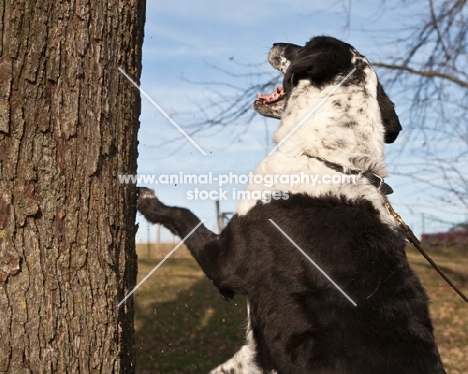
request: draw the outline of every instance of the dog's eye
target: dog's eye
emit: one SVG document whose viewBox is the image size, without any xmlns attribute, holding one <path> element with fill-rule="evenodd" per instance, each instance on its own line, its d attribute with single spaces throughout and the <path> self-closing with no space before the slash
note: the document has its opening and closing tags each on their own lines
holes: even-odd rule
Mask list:
<svg viewBox="0 0 468 374">
<path fill-rule="evenodd" d="M 296 79 L 294 78 L 296 78 L 296 74 L 294 73 L 293 72 L 291 76 L 290 83 L 291 87 L 295 87 L 297 84 L 298 80 Z"/>
<path fill-rule="evenodd" d="M 291 82 L 291 87 L 294 87 L 297 83 L 298 82 L 294 82 L 294 78 L 296 74 L 297 73 L 292 73 L 291 75 L 291 79 L 290 84 Z"/>
<path fill-rule="evenodd" d="M 302 79 L 301 75 L 302 76 L 301 72 L 292 72 L 288 71 L 285 75 L 284 79 L 283 84 L 284 91 L 288 94 L 290 93 L 293 88 L 297 85 L 300 79 Z"/>
<path fill-rule="evenodd" d="M 291 88 L 295 87 L 298 84 L 299 80 L 303 79 L 305 77 L 303 73 L 299 72 L 296 72 L 291 74 L 290 82 Z"/>
</svg>

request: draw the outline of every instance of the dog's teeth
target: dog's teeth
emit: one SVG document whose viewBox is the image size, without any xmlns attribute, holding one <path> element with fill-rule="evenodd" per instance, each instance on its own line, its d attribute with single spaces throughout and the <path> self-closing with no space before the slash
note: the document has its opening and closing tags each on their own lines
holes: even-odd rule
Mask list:
<svg viewBox="0 0 468 374">
<path fill-rule="evenodd" d="M 258 95 L 257 99 L 259 99 L 263 96 L 262 92 L 259 92 Z"/>
</svg>

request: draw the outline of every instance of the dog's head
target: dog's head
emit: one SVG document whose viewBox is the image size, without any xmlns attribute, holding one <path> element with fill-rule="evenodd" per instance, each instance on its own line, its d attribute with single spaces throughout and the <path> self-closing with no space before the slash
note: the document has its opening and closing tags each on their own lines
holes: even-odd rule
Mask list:
<svg viewBox="0 0 468 374">
<path fill-rule="evenodd" d="M 284 74 L 283 87 L 278 87 L 275 92 L 269 95 L 260 95 L 254 103 L 254 108 L 258 113 L 268 117 L 281 118 L 289 100 L 293 100 L 304 92 L 304 85 L 298 88 L 300 82 L 306 80 L 309 88 L 319 90 L 326 87 L 338 85 L 344 77 L 354 69 L 356 69 L 350 77 L 342 83 L 342 87 L 362 87 L 365 92 L 370 73 L 376 75 L 367 60 L 350 45 L 334 38 L 321 36 L 312 38 L 304 47 L 287 43 L 275 43 L 269 52 L 268 61 L 273 67 Z M 389 99 L 375 75 L 373 80 L 375 87 L 368 94 L 375 95 L 380 111 L 380 119 L 384 132 L 384 142 L 393 143 L 402 128 L 395 112 L 393 102 Z"/>
</svg>

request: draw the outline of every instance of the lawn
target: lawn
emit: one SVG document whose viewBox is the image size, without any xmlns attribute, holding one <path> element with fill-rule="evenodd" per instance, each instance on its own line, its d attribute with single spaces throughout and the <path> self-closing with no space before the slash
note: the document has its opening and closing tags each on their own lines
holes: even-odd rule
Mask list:
<svg viewBox="0 0 468 374">
<path fill-rule="evenodd" d="M 186 249 L 180 248 L 176 253 L 180 258 L 170 258 L 135 292 L 136 316 L 135 322 L 137 358 L 137 373 L 142 374 L 191 373 L 204 374 L 231 356 L 242 345 L 246 320 L 246 302 L 244 298 L 236 296 L 234 300 L 229 302 L 222 300 L 217 291 L 205 277 L 194 260 L 186 255 Z M 440 352 L 448 374 L 457 374 L 468 373 L 468 305 L 455 293 L 415 249 L 408 247 L 408 256 L 413 268 L 419 275 L 431 299 L 431 315 Z M 468 295 L 468 248 L 439 248 L 428 250 L 431 256 L 463 291 Z M 151 271 L 174 245 L 164 245 L 156 253 L 147 251 L 146 246 L 138 246 L 139 262 L 138 281 Z"/>
</svg>

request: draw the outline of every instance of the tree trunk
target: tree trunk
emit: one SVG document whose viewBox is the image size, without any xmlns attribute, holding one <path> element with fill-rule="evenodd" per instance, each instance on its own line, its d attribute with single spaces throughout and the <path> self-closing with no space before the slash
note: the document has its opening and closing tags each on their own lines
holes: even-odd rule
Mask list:
<svg viewBox="0 0 468 374">
<path fill-rule="evenodd" d="M 119 66 L 138 81 L 140 75 L 145 5 L 145 0 L 110 1 L 76 0 L 54 0 L 26 1 L 0 0 L 0 328 L 0 373 L 104 373 L 133 372 L 135 363 L 132 299 L 117 309 L 118 302 L 133 288 L 136 280 L 135 227 L 135 187 L 119 185 L 117 174 L 136 173 L 138 119 L 140 112 L 140 95 L 119 71 Z"/>
</svg>

